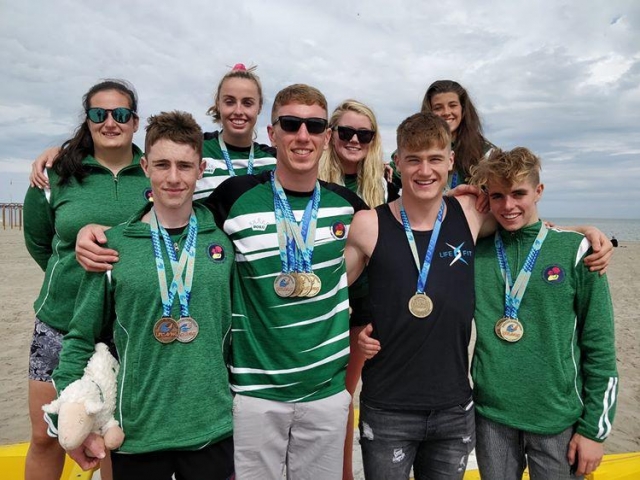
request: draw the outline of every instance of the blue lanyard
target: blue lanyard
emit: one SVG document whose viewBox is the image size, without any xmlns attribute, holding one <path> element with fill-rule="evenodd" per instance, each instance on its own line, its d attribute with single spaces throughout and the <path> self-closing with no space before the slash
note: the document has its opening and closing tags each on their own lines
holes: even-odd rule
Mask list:
<svg viewBox="0 0 640 480">
<path fill-rule="evenodd" d="M 407 239 L 419 274 L 417 286 L 417 293 L 421 294 L 425 292 L 427 284 L 427 279 L 441 227 L 443 219 L 445 202 L 442 200 L 440 207 L 432 233 L 423 264 L 421 269 L 415 239 L 409 221 L 408 217 L 403 207 L 401 199 L 399 201 L 400 214 Z"/>
<path fill-rule="evenodd" d="M 494 242 L 499 265 L 505 284 L 505 307 L 504 314 L 506 318 L 518 319 L 518 311 L 540 251 L 548 232 L 547 226 L 541 224 L 540 230 L 514 283 L 512 277 L 503 241 L 498 231 L 495 232 Z"/>
<path fill-rule="evenodd" d="M 460 184 L 459 180 L 459 176 L 457 171 L 455 169 L 451 177 L 451 179 L 450 189 L 453 189 Z"/>
<path fill-rule="evenodd" d="M 164 317 L 170 317 L 173 301 L 177 292 L 180 304 L 181 317 L 189 317 L 189 304 L 193 278 L 197 231 L 198 231 L 197 220 L 193 211 L 190 217 L 187 238 L 179 259 L 177 257 L 169 235 L 163 226 L 159 224 L 155 210 L 151 208 L 150 224 L 151 236 L 156 264 Z M 166 271 L 161 249 L 160 236 L 162 236 L 167 253 L 170 259 L 173 278 L 169 289 L 167 286 Z M 183 272 L 185 272 L 185 278 L 183 282 Z"/>
<path fill-rule="evenodd" d="M 318 212 L 320 201 L 320 186 L 318 180 L 306 208 L 299 226 L 296 220 L 284 190 L 276 178 L 275 171 L 271 171 L 271 181 L 274 198 L 274 208 L 282 268 L 283 272 L 297 271 L 312 272 L 312 258 L 314 246 Z"/>
<path fill-rule="evenodd" d="M 230 176 L 236 176 L 231 158 L 226 145 L 222 138 L 222 131 L 218 136 L 219 143 L 222 153 L 224 159 Z M 248 160 L 247 174 L 250 175 L 253 173 L 254 157 L 254 145 L 252 141 L 250 149 Z"/>
</svg>

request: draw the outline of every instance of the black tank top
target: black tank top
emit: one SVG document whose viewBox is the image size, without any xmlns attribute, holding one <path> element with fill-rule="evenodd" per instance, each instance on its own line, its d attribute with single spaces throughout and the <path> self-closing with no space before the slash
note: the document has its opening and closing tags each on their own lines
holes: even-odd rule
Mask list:
<svg viewBox="0 0 640 480">
<path fill-rule="evenodd" d="M 368 266 L 373 325 L 373 337 L 381 341 L 381 350 L 374 358 L 366 362 L 362 373 L 363 385 L 361 398 L 368 405 L 379 408 L 413 410 L 437 410 L 464 403 L 472 395 L 468 377 L 468 347 L 474 310 L 474 267 L 475 245 L 462 208 L 455 198 L 445 197 L 447 209 L 440 231 L 427 281 L 426 292 L 433 301 L 434 310 L 427 318 L 415 318 L 408 310 L 409 299 L 416 291 L 418 272 L 402 224 L 397 221 L 386 204 L 376 208 L 378 220 L 378 239 Z M 413 231 L 421 264 L 424 260 L 432 231 Z"/>
</svg>

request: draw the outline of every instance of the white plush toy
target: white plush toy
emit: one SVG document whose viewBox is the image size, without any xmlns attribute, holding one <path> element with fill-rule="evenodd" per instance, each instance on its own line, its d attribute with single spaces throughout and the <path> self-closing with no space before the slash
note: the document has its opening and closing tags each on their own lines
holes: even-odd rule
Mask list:
<svg viewBox="0 0 640 480">
<path fill-rule="evenodd" d="M 119 447 L 124 439 L 124 434 L 114 416 L 116 400 L 117 376 L 119 365 L 104 343 L 98 343 L 95 347 L 95 352 L 90 359 L 86 367 L 82 378 L 71 383 L 63 390 L 57 399 L 42 408 L 45 412 L 51 414 L 58 414 L 58 436 L 60 445 L 67 451 L 73 450 L 80 446 L 91 432 L 97 433 L 104 438 L 105 446 L 111 450 Z"/>
</svg>

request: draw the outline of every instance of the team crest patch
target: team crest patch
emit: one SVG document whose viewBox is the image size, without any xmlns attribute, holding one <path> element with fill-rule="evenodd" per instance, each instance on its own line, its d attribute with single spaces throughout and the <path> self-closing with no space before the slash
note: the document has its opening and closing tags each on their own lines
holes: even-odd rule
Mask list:
<svg viewBox="0 0 640 480">
<path fill-rule="evenodd" d="M 560 265 L 552 265 L 543 269 L 543 278 L 547 283 L 552 284 L 559 284 L 563 282 L 565 278 L 565 272 Z"/>
<path fill-rule="evenodd" d="M 208 254 L 211 260 L 218 263 L 224 261 L 225 257 L 225 253 L 224 249 L 221 245 L 217 244 L 211 244 L 208 248 Z"/>
<path fill-rule="evenodd" d="M 149 187 L 145 189 L 143 193 L 145 199 L 150 202 L 153 202 L 153 198 L 152 189 Z"/>
<path fill-rule="evenodd" d="M 338 240 L 342 240 L 346 238 L 346 225 L 341 221 L 336 221 L 331 224 L 331 234 L 334 238 Z"/>
</svg>

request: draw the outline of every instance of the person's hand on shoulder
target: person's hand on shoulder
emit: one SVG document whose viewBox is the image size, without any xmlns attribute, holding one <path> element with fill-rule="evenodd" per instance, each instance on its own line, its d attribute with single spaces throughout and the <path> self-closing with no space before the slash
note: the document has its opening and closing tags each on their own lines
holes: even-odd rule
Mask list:
<svg viewBox="0 0 640 480">
<path fill-rule="evenodd" d="M 606 271 L 613 255 L 613 244 L 605 234 L 596 227 L 588 226 L 584 228 L 584 234 L 591 244 L 593 251 L 593 253 L 584 258 L 584 262 L 590 271 L 596 271 L 603 275 Z"/>
<path fill-rule="evenodd" d="M 49 181 L 45 171 L 46 168 L 51 168 L 56 158 L 60 151 L 60 147 L 50 147 L 40 154 L 32 164 L 31 172 L 29 178 L 30 186 L 42 189 L 49 187 Z"/>
<path fill-rule="evenodd" d="M 107 239 L 104 233 L 109 227 L 93 224 L 89 224 L 82 228 L 78 233 L 76 240 L 76 258 L 79 264 L 86 270 L 92 272 L 104 272 L 113 268 L 111 264 L 119 261 L 118 252 L 112 249 L 102 247 L 99 245 L 107 243 Z"/>
<path fill-rule="evenodd" d="M 476 197 L 475 208 L 480 213 L 489 213 L 489 201 L 488 196 L 485 191 L 474 185 L 462 184 L 450 190 L 445 195 L 450 196 L 456 197 L 457 196 L 472 195 Z"/>
</svg>

